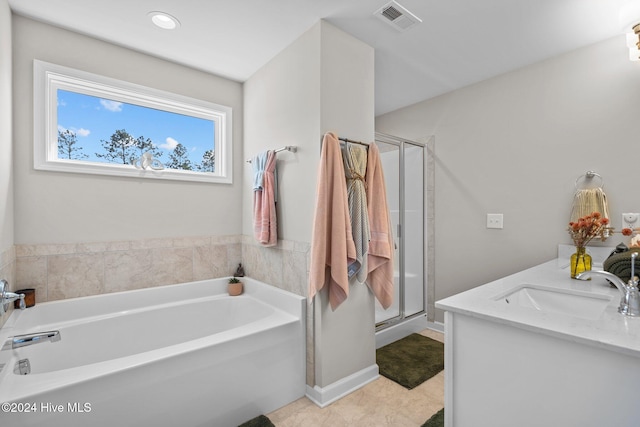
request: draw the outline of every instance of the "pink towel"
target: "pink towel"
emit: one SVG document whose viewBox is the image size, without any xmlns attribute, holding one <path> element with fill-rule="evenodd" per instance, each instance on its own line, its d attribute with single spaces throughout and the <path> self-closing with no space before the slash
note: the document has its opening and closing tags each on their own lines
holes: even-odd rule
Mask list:
<svg viewBox="0 0 640 427">
<path fill-rule="evenodd" d="M 309 281 L 309 301 L 323 288 L 327 285 L 331 307 L 334 311 L 347 297 L 349 292 L 348 265 L 356 259 L 356 250 L 352 235 L 347 198 L 347 188 L 345 174 L 339 140 L 334 133 L 327 133 L 323 140 L 318 176 L 316 206 L 312 236 Z"/>
<path fill-rule="evenodd" d="M 276 156 L 275 152 L 270 150 L 267 154 L 267 158 L 263 176 L 263 183 L 261 189 L 254 190 L 254 235 L 257 241 L 264 246 L 275 246 L 277 243 L 277 223 L 275 201 L 275 178 Z"/>
<path fill-rule="evenodd" d="M 367 201 L 371 239 L 369 243 L 367 284 L 380 303 L 386 310 L 393 302 L 394 283 L 393 254 L 394 246 L 386 195 L 384 176 L 381 164 L 379 151 L 376 145 L 373 143 L 369 145 L 366 178 L 365 176 Z"/>
</svg>

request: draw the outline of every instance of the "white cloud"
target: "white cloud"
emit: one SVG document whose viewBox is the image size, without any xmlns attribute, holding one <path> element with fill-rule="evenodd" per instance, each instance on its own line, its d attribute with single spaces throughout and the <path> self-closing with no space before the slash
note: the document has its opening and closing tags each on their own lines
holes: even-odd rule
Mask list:
<svg viewBox="0 0 640 427">
<path fill-rule="evenodd" d="M 178 141 L 170 137 L 167 137 L 164 144 L 160 144 L 159 147 L 168 150 L 174 150 L 178 144 Z"/>
<path fill-rule="evenodd" d="M 82 128 L 78 129 L 74 128 L 73 127 L 68 129 L 62 126 L 63 125 L 58 125 L 58 131 L 61 132 L 69 131 L 75 135 L 79 136 L 84 137 L 88 136 L 91 132 L 92 131 Z"/>
<path fill-rule="evenodd" d="M 118 112 L 122 111 L 122 107 L 123 103 L 109 100 L 101 99 L 100 100 L 100 104 L 107 110 L 113 112 Z"/>
</svg>

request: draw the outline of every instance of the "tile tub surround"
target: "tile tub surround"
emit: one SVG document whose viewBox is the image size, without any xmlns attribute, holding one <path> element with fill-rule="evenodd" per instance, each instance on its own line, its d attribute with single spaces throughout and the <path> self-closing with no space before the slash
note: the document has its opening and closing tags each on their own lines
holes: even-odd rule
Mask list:
<svg viewBox="0 0 640 427">
<path fill-rule="evenodd" d="M 244 235 L 242 239 L 242 259 L 246 275 L 301 296 L 307 296 L 310 248 L 310 243 L 280 240 L 275 247 L 265 247 L 258 244 L 253 237 Z"/>
<path fill-rule="evenodd" d="M 15 248 L 12 247 L 0 253 L 0 279 L 5 279 L 9 284 L 9 290 L 13 291 L 21 288 L 17 286 L 16 275 L 16 257 Z M 9 310 L 0 317 L 0 327 L 3 325 L 10 315 L 13 309 L 13 304 L 9 304 Z"/>
<path fill-rule="evenodd" d="M 85 296 L 180 283 L 231 275 L 242 259 L 241 235 L 226 236 L 207 236 L 137 240 L 131 241 L 101 242 L 57 244 L 15 245 L 15 282 L 22 288 L 36 288 L 36 303 Z"/>
</svg>

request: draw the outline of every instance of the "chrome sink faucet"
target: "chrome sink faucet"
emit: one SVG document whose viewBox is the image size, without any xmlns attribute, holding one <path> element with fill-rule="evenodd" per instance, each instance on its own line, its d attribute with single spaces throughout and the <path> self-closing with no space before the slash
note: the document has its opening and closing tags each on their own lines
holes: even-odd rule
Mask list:
<svg viewBox="0 0 640 427">
<path fill-rule="evenodd" d="M 631 277 L 626 285 L 617 275 L 604 271 L 586 271 L 576 276 L 577 279 L 585 280 L 592 275 L 596 275 L 604 277 L 616 286 L 621 291 L 621 300 L 618 312 L 624 315 L 633 317 L 640 316 L 640 293 L 638 287 L 638 279 L 635 275 L 635 261 L 638 255 L 638 252 L 634 252 L 631 256 Z"/>
<path fill-rule="evenodd" d="M 24 294 L 19 294 L 8 291 L 8 283 L 5 279 L 0 279 L 0 315 L 4 314 L 8 308 L 8 304 L 16 300 L 20 299 L 19 307 L 23 310 L 27 307 L 24 300 L 25 296 Z"/>
</svg>

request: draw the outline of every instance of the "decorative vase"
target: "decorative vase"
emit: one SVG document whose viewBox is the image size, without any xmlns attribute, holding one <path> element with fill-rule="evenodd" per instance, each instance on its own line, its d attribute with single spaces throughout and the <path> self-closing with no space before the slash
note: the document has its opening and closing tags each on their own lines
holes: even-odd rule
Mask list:
<svg viewBox="0 0 640 427">
<path fill-rule="evenodd" d="M 586 247 L 576 247 L 576 253 L 571 255 L 571 262 L 570 266 L 571 270 L 571 278 L 576 278 L 580 273 L 591 270 L 592 261 L 592 257 L 586 253 Z"/>
<path fill-rule="evenodd" d="M 243 292 L 243 285 L 242 281 L 237 283 L 229 283 L 228 286 L 228 294 L 231 296 L 237 296 L 242 294 Z"/>
</svg>

